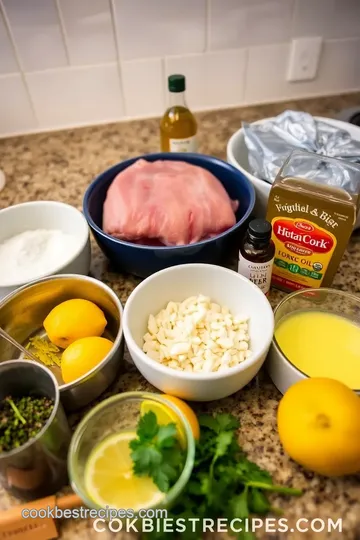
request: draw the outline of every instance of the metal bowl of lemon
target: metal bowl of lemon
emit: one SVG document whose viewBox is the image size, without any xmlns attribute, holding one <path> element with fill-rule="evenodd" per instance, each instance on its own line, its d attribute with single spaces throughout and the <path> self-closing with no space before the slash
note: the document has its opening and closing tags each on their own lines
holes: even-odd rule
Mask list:
<svg viewBox="0 0 360 540">
<path fill-rule="evenodd" d="M 91 277 L 69 274 L 48 277 L 37 280 L 18 289 L 0 301 L 0 326 L 37 358 L 40 363 L 46 365 L 54 374 L 59 384 L 61 399 L 66 410 L 71 411 L 84 407 L 104 392 L 120 372 L 123 361 L 124 344 L 122 324 L 122 305 L 115 293 L 105 284 Z M 24 354 L 19 355 L 18 351 L 9 343 L 0 339 L 0 362 L 13 358 L 27 358 Z"/>
<path fill-rule="evenodd" d="M 70 481 L 73 489 L 81 498 L 87 507 L 99 510 L 109 508 L 118 510 L 131 509 L 136 516 L 141 509 L 158 508 L 167 508 L 177 499 L 190 478 L 194 464 L 195 452 L 195 441 L 199 436 L 199 425 L 195 414 L 187 404 L 171 396 L 145 392 L 127 392 L 110 397 L 93 408 L 83 419 L 77 427 L 72 438 L 68 454 L 68 469 Z M 150 412 L 154 413 L 159 426 L 175 424 L 177 431 L 177 437 L 183 453 L 183 464 L 179 475 L 166 492 L 160 490 L 149 476 L 138 476 L 134 473 L 130 444 L 138 435 L 139 420 Z"/>
</svg>

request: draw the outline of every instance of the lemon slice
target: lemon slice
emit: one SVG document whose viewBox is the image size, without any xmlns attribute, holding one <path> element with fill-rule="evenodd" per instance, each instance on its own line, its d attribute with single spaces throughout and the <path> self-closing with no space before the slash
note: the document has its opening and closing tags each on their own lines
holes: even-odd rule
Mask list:
<svg viewBox="0 0 360 540">
<path fill-rule="evenodd" d="M 164 494 L 158 489 L 151 478 L 133 476 L 132 468 L 133 464 L 130 453 L 129 442 L 136 437 L 136 433 L 123 431 L 110 436 L 96 446 L 90 455 L 85 467 L 85 487 L 89 497 L 98 505 L 102 507 L 108 506 L 117 509 L 132 509 L 136 511 L 156 505 L 164 498 Z"/>
<path fill-rule="evenodd" d="M 156 415 L 157 421 L 159 425 L 166 425 L 170 423 L 175 423 L 177 427 L 178 434 L 178 438 L 182 448 L 186 448 L 186 435 L 183 427 L 180 423 L 178 418 L 175 412 L 164 404 L 153 401 L 148 400 L 144 400 L 141 404 L 140 414 L 142 416 L 151 411 Z"/>
</svg>

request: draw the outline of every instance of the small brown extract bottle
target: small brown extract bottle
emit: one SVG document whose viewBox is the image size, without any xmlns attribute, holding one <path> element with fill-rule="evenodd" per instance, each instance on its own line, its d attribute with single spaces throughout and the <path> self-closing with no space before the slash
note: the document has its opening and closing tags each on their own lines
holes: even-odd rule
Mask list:
<svg viewBox="0 0 360 540">
<path fill-rule="evenodd" d="M 271 224 L 267 221 L 263 219 L 254 219 L 249 224 L 248 229 L 241 243 L 239 251 L 238 272 L 255 284 L 267 295 L 270 289 L 272 269 L 274 260 L 275 248 L 273 241 L 271 240 L 272 228 Z"/>
</svg>

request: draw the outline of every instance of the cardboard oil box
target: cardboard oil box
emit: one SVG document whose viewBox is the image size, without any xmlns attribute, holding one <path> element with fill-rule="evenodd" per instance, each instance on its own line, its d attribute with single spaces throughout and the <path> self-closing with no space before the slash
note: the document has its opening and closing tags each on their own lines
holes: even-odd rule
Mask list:
<svg viewBox="0 0 360 540">
<path fill-rule="evenodd" d="M 272 225 L 272 238 L 276 248 L 272 277 L 272 285 L 287 292 L 308 288 L 329 287 L 337 271 L 355 224 L 360 205 L 360 165 L 297 150 L 292 153 L 279 172 L 272 186 L 269 198 L 266 218 Z"/>
</svg>

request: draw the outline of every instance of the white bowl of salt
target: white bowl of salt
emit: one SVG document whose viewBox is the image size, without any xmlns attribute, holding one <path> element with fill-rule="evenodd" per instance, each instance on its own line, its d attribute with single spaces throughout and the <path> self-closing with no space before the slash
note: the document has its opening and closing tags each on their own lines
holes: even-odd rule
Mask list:
<svg viewBox="0 0 360 540">
<path fill-rule="evenodd" d="M 79 274 L 88 275 L 90 268 L 91 254 L 89 229 L 86 220 L 81 212 L 68 204 L 52 201 L 36 201 L 11 206 L 0 211 L 0 300 L 16 289 L 30 282 L 46 276 L 57 274 Z"/>
</svg>

